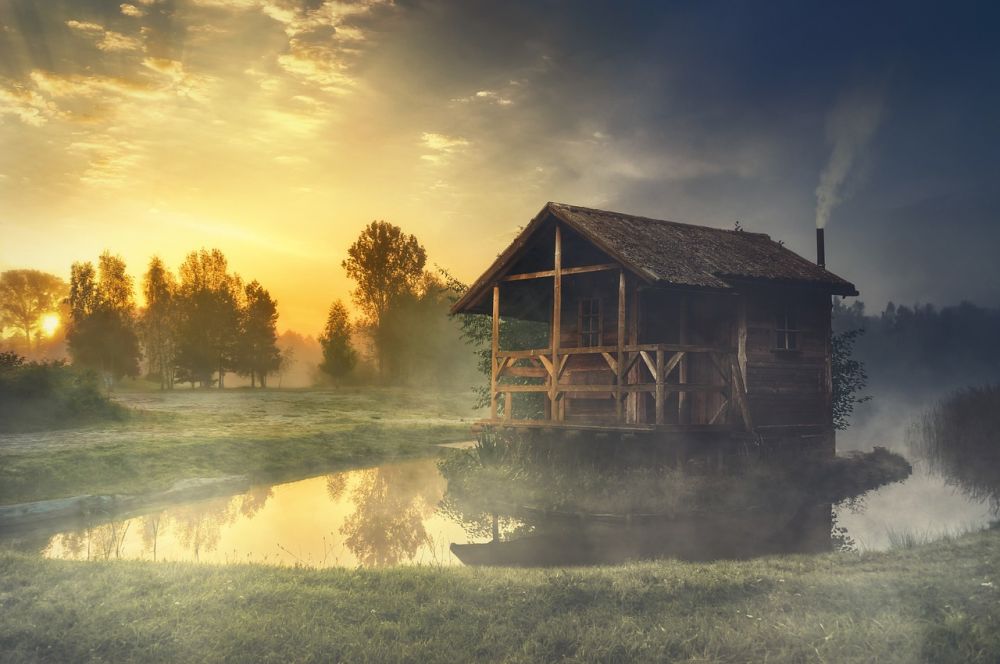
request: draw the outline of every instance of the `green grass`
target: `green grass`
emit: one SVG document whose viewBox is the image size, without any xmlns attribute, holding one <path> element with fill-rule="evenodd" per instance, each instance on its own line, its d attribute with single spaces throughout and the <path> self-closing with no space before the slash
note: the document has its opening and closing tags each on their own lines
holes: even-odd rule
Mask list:
<svg viewBox="0 0 1000 664">
<path fill-rule="evenodd" d="M 778 557 L 752 561 L 698 564 L 664 561 L 615 567 L 559 570 L 396 568 L 379 571 L 323 570 L 130 562 L 73 563 L 0 553 L 0 650 L 5 661 L 114 661 L 118 662 L 239 661 L 466 662 L 470 661 L 903 662 L 997 662 L 1000 656 L 1000 531 L 995 530 L 886 553 Z"/>
<path fill-rule="evenodd" d="M 124 421 L 75 429 L 0 436 L 0 505 L 92 493 L 141 493 L 165 488 L 185 478 L 245 474 L 257 480 L 286 479 L 395 458 L 404 458 L 427 454 L 436 443 L 467 439 L 472 418 L 469 393 L 438 394 L 397 389 L 364 388 L 339 391 L 261 391 L 239 390 L 216 392 L 179 391 L 165 394 L 122 394 L 116 398 L 134 413 Z"/>
</svg>

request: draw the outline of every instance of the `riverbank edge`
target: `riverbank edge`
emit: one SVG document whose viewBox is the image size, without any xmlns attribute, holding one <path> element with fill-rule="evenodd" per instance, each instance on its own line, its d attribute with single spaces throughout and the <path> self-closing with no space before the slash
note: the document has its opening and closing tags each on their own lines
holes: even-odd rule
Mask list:
<svg viewBox="0 0 1000 664">
<path fill-rule="evenodd" d="M 746 561 L 687 563 L 669 560 L 609 567 L 549 569 L 402 567 L 380 570 L 283 568 L 254 564 L 221 565 L 130 561 L 86 562 L 47 560 L 16 553 L 0 553 L 0 642 L 7 662 L 90 661 L 244 661 L 249 652 L 256 661 L 648 661 L 995 662 L 1000 658 L 1000 530 L 994 529 L 889 552 L 778 556 Z"/>
</svg>

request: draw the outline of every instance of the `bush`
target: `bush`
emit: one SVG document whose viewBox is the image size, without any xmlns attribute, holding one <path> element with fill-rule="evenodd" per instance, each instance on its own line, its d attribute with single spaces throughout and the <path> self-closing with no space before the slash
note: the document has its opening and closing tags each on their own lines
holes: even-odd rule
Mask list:
<svg viewBox="0 0 1000 664">
<path fill-rule="evenodd" d="M 91 371 L 81 371 L 60 361 L 26 363 L 24 358 L 9 352 L 0 353 L 0 431 L 7 432 L 57 428 L 98 420 L 122 419 L 127 411 L 102 393 L 97 375 Z"/>
</svg>

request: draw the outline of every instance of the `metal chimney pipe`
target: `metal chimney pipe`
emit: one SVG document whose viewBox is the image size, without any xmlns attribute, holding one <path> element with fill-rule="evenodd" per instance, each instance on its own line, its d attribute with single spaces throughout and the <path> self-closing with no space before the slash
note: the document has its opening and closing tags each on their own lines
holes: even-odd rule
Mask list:
<svg viewBox="0 0 1000 664">
<path fill-rule="evenodd" d="M 824 228 L 816 228 L 817 265 L 825 269 L 825 247 Z"/>
</svg>

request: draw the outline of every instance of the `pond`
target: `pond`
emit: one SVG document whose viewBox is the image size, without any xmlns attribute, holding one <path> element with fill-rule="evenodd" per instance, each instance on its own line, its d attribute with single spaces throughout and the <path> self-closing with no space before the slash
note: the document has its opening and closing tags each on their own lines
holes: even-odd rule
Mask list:
<svg viewBox="0 0 1000 664">
<path fill-rule="evenodd" d="M 989 503 L 968 497 L 920 464 L 906 481 L 879 488 L 860 499 L 833 507 L 828 504 L 775 513 L 699 514 L 626 523 L 612 518 L 581 524 L 548 520 L 525 533 L 519 520 L 502 521 L 502 546 L 489 544 L 491 533 L 450 508 L 446 500 L 447 483 L 434 459 L 422 459 L 336 473 L 281 484 L 255 487 L 240 495 L 196 501 L 131 518 L 92 524 L 27 540 L 46 557 L 78 560 L 123 559 L 225 563 L 247 562 L 318 567 L 377 567 L 407 564 L 447 566 L 456 564 L 557 565 L 622 562 L 631 559 L 670 556 L 691 560 L 830 550 L 831 526 L 841 527 L 840 533 L 862 550 L 884 549 L 908 535 L 922 541 L 986 526 L 992 520 Z"/>
</svg>

